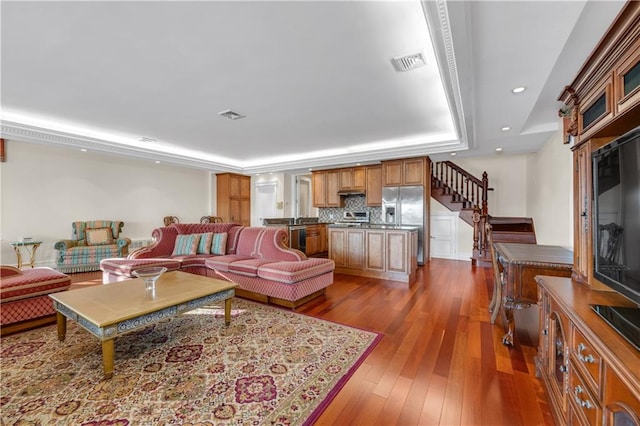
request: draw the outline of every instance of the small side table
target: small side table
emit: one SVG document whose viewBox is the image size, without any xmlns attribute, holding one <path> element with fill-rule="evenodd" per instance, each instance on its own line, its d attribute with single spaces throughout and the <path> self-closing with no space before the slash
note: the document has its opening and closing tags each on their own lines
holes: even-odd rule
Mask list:
<svg viewBox="0 0 640 426">
<path fill-rule="evenodd" d="M 21 269 L 23 264 L 22 257 L 21 248 L 24 247 L 30 254 L 29 265 L 33 268 L 35 264 L 35 254 L 37 249 L 43 241 L 18 241 L 16 242 L 11 242 L 10 244 L 13 248 L 16 254 L 17 258 L 17 268 Z"/>
</svg>

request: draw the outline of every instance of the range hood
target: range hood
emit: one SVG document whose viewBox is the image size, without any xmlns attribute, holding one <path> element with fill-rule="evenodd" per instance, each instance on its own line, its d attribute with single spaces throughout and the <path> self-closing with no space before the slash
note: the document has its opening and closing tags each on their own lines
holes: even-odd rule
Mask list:
<svg viewBox="0 0 640 426">
<path fill-rule="evenodd" d="M 361 189 L 344 189 L 338 191 L 338 195 L 341 196 L 360 195 L 365 195 L 365 190 Z"/>
</svg>

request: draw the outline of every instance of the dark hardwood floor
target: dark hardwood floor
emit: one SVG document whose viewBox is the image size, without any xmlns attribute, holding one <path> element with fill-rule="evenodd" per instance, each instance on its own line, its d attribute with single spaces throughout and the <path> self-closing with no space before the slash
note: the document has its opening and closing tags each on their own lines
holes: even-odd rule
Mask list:
<svg viewBox="0 0 640 426">
<path fill-rule="evenodd" d="M 315 425 L 552 425 L 553 421 L 540 382 L 535 376 L 534 358 L 536 321 L 518 321 L 513 348 L 506 347 L 500 342 L 504 333 L 501 320 L 492 326 L 487 308 L 493 285 L 492 269 L 482 267 L 472 268 L 469 262 L 434 259 L 419 270 L 417 281 L 411 285 L 390 281 L 336 274 L 334 284 L 327 289 L 326 295 L 301 306 L 297 312 L 383 333 L 384 337 L 319 418 Z M 73 274 L 73 288 L 101 283 L 100 273 Z"/>
</svg>

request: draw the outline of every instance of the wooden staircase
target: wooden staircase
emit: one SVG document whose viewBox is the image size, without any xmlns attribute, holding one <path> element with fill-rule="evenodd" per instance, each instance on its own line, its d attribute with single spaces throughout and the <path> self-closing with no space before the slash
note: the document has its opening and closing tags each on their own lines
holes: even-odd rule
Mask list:
<svg viewBox="0 0 640 426">
<path fill-rule="evenodd" d="M 487 172 L 483 172 L 481 180 L 450 161 L 431 163 L 431 196 L 452 211 L 459 212 L 459 217 L 474 228 L 473 237 L 472 266 L 491 266 L 491 256 L 487 241 L 487 228 L 492 229 L 492 237 L 494 242 L 511 242 L 536 243 L 534 226 L 532 218 L 508 217 L 494 217 L 488 214 L 488 192 L 494 189 L 489 187 Z M 487 227 L 488 222 L 491 226 Z"/>
</svg>

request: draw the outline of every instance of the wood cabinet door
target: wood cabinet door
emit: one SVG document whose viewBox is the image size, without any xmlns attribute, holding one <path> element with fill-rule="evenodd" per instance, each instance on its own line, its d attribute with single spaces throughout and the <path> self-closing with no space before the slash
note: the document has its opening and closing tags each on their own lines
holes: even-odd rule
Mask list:
<svg viewBox="0 0 640 426">
<path fill-rule="evenodd" d="M 417 159 L 413 159 L 403 160 L 403 185 L 424 185 L 424 173 L 425 175 L 424 158 L 419 158 Z"/>
<path fill-rule="evenodd" d="M 605 372 L 606 379 L 604 391 L 603 407 L 604 413 L 604 425 L 610 426 L 623 425 L 640 425 L 640 396 L 633 393 L 629 387 L 608 367 Z"/>
<path fill-rule="evenodd" d="M 347 262 L 346 254 L 347 248 L 346 233 L 346 229 L 328 228 L 329 242 L 329 258 L 334 260 L 336 267 L 347 267 Z"/>
<path fill-rule="evenodd" d="M 322 225 L 318 225 L 319 229 L 319 251 L 322 252 L 327 252 L 328 248 L 327 231 L 327 225 L 325 224 L 320 224 Z"/>
<path fill-rule="evenodd" d="M 366 168 L 366 183 L 365 187 L 366 199 L 366 206 L 380 206 L 382 203 L 382 166 L 372 166 Z"/>
<path fill-rule="evenodd" d="M 238 197 L 238 199 L 241 195 L 241 177 L 237 175 L 231 174 L 229 176 L 229 196 L 233 198 Z"/>
<path fill-rule="evenodd" d="M 250 207 L 250 199 L 248 198 L 241 198 L 240 200 L 239 198 L 240 210 L 240 224 L 244 226 L 250 226 L 251 222 Z"/>
<path fill-rule="evenodd" d="M 251 190 L 251 178 L 248 176 L 241 176 L 240 179 L 240 191 L 239 196 L 242 198 L 250 198 Z"/>
<path fill-rule="evenodd" d="M 233 198 L 229 200 L 229 222 L 241 224 L 242 218 L 241 210 L 242 212 L 241 204 L 241 200 L 238 198 Z"/>
<path fill-rule="evenodd" d="M 345 169 L 338 169 L 339 177 L 339 190 L 349 190 L 353 188 L 353 169 L 349 168 Z"/>
<path fill-rule="evenodd" d="M 342 207 L 342 202 L 341 197 L 338 195 L 340 174 L 338 170 L 331 170 L 326 172 L 326 206 L 331 207 Z"/>
<path fill-rule="evenodd" d="M 347 266 L 351 268 L 364 269 L 365 265 L 365 230 L 347 230 Z"/>
<path fill-rule="evenodd" d="M 352 171 L 352 189 L 364 190 L 366 185 L 366 170 L 363 166 L 359 168 L 354 168 Z"/>
<path fill-rule="evenodd" d="M 402 160 L 396 160 L 394 161 L 386 161 L 382 163 L 382 170 L 383 180 L 384 186 L 399 186 L 403 184 L 402 174 L 403 170 Z"/>
<path fill-rule="evenodd" d="M 366 269 L 374 270 L 385 271 L 385 231 L 376 231 L 368 230 L 366 237 Z"/>
<path fill-rule="evenodd" d="M 324 171 L 312 172 L 312 202 L 314 207 L 326 207 L 327 202 L 326 199 L 327 190 L 326 183 L 326 174 Z"/>
<path fill-rule="evenodd" d="M 394 272 L 407 273 L 409 268 L 408 259 L 408 249 L 409 245 L 407 239 L 409 234 L 406 232 L 393 232 L 387 231 L 386 238 L 386 262 L 387 266 L 386 270 L 390 272 Z"/>
</svg>

